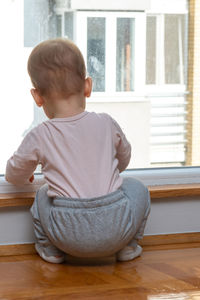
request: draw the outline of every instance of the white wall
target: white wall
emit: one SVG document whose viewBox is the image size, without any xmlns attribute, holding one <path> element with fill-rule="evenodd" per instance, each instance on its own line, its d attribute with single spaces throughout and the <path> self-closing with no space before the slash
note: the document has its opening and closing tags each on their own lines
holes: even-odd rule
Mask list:
<svg viewBox="0 0 200 300">
<path fill-rule="evenodd" d="M 150 7 L 147 8 L 147 13 L 176 13 L 186 13 L 188 9 L 188 0 L 175 0 L 171 1 L 167 0 L 150 0 Z"/>
<path fill-rule="evenodd" d="M 200 231 L 200 223 L 199 219 L 200 205 L 200 197 L 184 197 L 186 198 L 162 199 L 153 201 L 152 206 L 151 212 L 149 217 L 145 232 L 146 235 L 165 234 L 175 233 L 198 232 Z"/>
<path fill-rule="evenodd" d="M 32 243 L 34 240 L 34 236 L 32 224 L 32 219 L 28 208 L 1 208 L 0 211 L 0 245 L 11 244 Z"/>
<path fill-rule="evenodd" d="M 110 1 L 104 0 L 99 1 L 93 0 L 72 0 L 71 3 L 71 8 L 74 9 L 88 9 L 88 10 L 92 9 L 115 10 L 145 10 L 149 8 L 150 6 L 150 0 L 139 0 L 141 1 L 135 0 L 108 0 Z M 57 2 L 63 2 L 58 0 Z"/>
<path fill-rule="evenodd" d="M 178 233 L 195 232 L 199 232 L 200 226 L 199 218 L 200 206 L 200 201 L 199 197 L 186 197 L 188 198 L 183 198 L 155 200 L 152 203 L 151 213 L 150 214 L 145 231 L 145 235 L 167 234 Z M 32 224 L 32 219 L 28 208 L 2 208 L 0 211 L 0 245 L 11 244 L 17 244 L 30 243 L 34 242 L 34 236 Z"/>
</svg>

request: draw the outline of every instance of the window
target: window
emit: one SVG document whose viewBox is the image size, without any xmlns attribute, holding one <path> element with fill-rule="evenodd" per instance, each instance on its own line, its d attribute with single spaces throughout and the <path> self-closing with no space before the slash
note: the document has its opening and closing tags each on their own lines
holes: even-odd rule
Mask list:
<svg viewBox="0 0 200 300">
<path fill-rule="evenodd" d="M 97 18 L 89 17 L 87 19 L 87 68 L 88 72 L 93 79 L 93 91 L 96 92 L 104 92 L 105 90 L 105 24 L 105 18 L 101 17 Z"/>
<path fill-rule="evenodd" d="M 151 104 L 151 135 L 150 150 L 151 156 L 150 160 L 152 166 L 186 166 L 187 154 L 188 139 L 189 135 L 187 131 L 187 120 L 188 116 L 187 107 L 186 84 L 187 72 L 186 67 L 187 48 L 186 44 L 187 38 L 187 14 L 183 14 L 181 9 L 179 15 L 171 8 L 171 13 L 147 13 L 146 40 L 146 86 L 149 93 L 149 100 Z"/>
<path fill-rule="evenodd" d="M 188 146 L 194 138 L 200 138 L 189 133 L 188 120 L 189 113 L 187 99 L 187 74 L 188 70 L 187 59 L 188 39 L 187 35 L 188 29 L 186 0 L 177 0 L 173 2 L 162 0 L 165 5 L 161 6 L 159 0 L 150 1 L 118 1 L 118 6 L 112 1 L 95 1 L 93 8 L 90 1 L 44 0 L 3 0 L 1 6 L 3 13 L 1 20 L 1 34 L 5 41 L 0 50 L 2 60 L 0 72 L 3 84 L 1 91 L 2 95 L 0 126 L 7 130 L 1 130 L 0 134 L 2 143 L 0 173 L 4 173 L 6 161 L 20 143 L 26 133 L 32 128 L 45 119 L 43 112 L 34 105 L 29 92 L 31 86 L 26 69 L 27 59 L 33 47 L 39 42 L 48 38 L 65 37 L 74 40 L 81 50 L 85 59 L 88 73 L 93 79 L 93 90 L 92 97 L 88 101 L 87 109 L 99 112 L 103 111 L 112 115 L 120 123 L 133 147 L 133 157 L 128 168 L 170 167 L 199 165 L 199 161 L 193 162 L 188 160 Z"/>
<path fill-rule="evenodd" d="M 146 34 L 147 38 L 146 47 L 146 84 L 167 85 L 171 84 L 184 85 L 185 81 L 185 74 L 184 69 L 185 61 L 185 48 L 184 50 L 186 34 L 185 29 L 186 15 L 180 14 L 158 14 L 156 15 L 147 15 L 147 24 L 146 28 L 147 30 Z"/>
<path fill-rule="evenodd" d="M 134 91 L 134 49 L 135 23 L 135 19 L 133 18 L 117 18 L 117 26 L 116 49 L 116 91 Z"/>
<path fill-rule="evenodd" d="M 144 91 L 144 83 L 145 50 L 145 43 L 141 39 L 140 33 L 142 32 L 145 38 L 145 22 L 146 18 L 144 13 L 130 12 L 115 12 L 105 11 L 101 12 L 81 11 L 77 11 L 74 17 L 76 20 L 77 24 L 81 24 L 81 27 L 77 27 L 76 32 L 74 32 L 74 39 L 82 51 L 86 60 L 88 73 L 93 79 L 93 99 L 97 98 L 95 101 L 100 97 L 102 101 L 108 101 L 121 97 L 125 100 L 122 93 L 125 92 L 127 96 L 133 96 L 133 92 L 140 93 L 142 87 Z"/>
</svg>

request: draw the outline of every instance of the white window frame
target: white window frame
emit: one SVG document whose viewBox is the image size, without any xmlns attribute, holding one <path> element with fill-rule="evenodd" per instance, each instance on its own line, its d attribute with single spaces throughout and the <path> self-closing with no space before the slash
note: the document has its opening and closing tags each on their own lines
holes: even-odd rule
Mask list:
<svg viewBox="0 0 200 300">
<path fill-rule="evenodd" d="M 147 17 L 155 17 L 156 19 L 156 80 L 155 78 L 156 83 L 154 84 L 146 84 L 146 90 L 149 94 L 155 91 L 158 93 L 167 92 L 175 92 L 184 93 L 186 87 L 184 83 L 184 77 L 181 71 L 180 73 L 180 77 L 181 83 L 179 84 L 169 84 L 165 83 L 165 66 L 164 45 L 164 30 L 165 26 L 164 24 L 165 18 L 165 14 L 147 14 Z M 183 60 L 183 57 L 179 58 Z M 182 68 L 184 66 L 180 64 Z M 179 42 L 180 44 L 180 39 Z"/>
<path fill-rule="evenodd" d="M 188 5 L 187 0 L 184 1 L 180 0 L 174 0 L 173 3 L 167 0 L 152 0 L 150 9 L 146 11 L 147 17 L 152 16 L 156 17 L 156 21 L 157 27 L 156 38 L 159 40 L 156 42 L 156 84 L 145 84 L 146 93 L 150 96 L 152 94 L 178 93 L 183 94 L 187 94 L 186 88 L 186 84 L 165 84 L 163 80 L 157 80 L 159 76 L 158 73 L 159 71 L 164 77 L 164 39 L 160 36 L 163 36 L 164 30 L 164 15 L 168 14 L 172 15 L 173 14 L 182 15 L 182 14 L 187 16 L 188 12 Z M 184 82 L 184 77 L 183 80 Z"/>
<path fill-rule="evenodd" d="M 99 102 L 104 102 L 104 101 L 108 102 L 117 101 L 117 102 L 124 101 L 132 101 L 137 98 L 144 97 L 145 95 L 145 67 L 146 45 L 146 14 L 143 12 L 128 12 L 94 11 L 77 11 L 75 14 L 76 21 L 75 23 L 76 25 L 74 29 L 74 39 L 83 54 L 86 61 L 87 57 L 87 17 L 101 17 L 106 19 L 106 35 L 105 39 L 106 47 L 106 51 L 105 55 L 106 59 L 105 66 L 106 64 L 105 77 L 106 79 L 105 84 L 106 88 L 105 92 L 92 92 L 92 101 Z M 134 36 L 135 43 L 134 58 L 135 62 L 134 79 L 134 91 L 130 92 L 117 92 L 116 89 L 116 24 L 117 18 L 130 18 L 135 20 L 135 38 Z M 143 37 L 141 40 L 141 36 Z M 107 87 L 111 87 L 108 89 Z"/>
</svg>

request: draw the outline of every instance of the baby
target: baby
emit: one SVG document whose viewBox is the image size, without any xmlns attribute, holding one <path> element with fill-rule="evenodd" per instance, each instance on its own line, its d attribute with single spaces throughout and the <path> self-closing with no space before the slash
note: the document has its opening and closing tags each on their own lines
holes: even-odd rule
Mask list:
<svg viewBox="0 0 200 300">
<path fill-rule="evenodd" d="M 37 106 L 42 107 L 49 120 L 32 129 L 25 137 L 18 149 L 8 161 L 6 169 L 6 180 L 16 185 L 21 185 L 34 179 L 33 172 L 40 163 L 46 183 L 37 193 L 31 210 L 36 238 L 35 248 L 39 255 L 45 260 L 52 263 L 60 263 L 64 261 L 66 253 L 78 257 L 102 257 L 116 254 L 116 260 L 123 261 L 131 260 L 141 255 L 142 249 L 138 244 L 138 240 L 142 239 L 146 222 L 150 209 L 150 201 L 148 189 L 140 182 L 131 178 L 121 178 L 120 173 L 126 169 L 131 157 L 131 147 L 119 125 L 108 114 L 85 111 L 86 97 L 90 97 L 92 88 L 92 79 L 86 76 L 86 70 L 83 56 L 75 44 L 68 40 L 62 39 L 46 40 L 36 46 L 30 55 L 28 62 L 28 72 L 33 85 L 31 92 Z"/>
</svg>

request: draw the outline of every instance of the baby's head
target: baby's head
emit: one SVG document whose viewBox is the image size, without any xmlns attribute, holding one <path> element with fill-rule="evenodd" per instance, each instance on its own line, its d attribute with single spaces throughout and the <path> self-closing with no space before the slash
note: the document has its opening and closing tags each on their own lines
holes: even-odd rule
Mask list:
<svg viewBox="0 0 200 300">
<path fill-rule="evenodd" d="M 86 72 L 85 63 L 82 55 L 80 51 L 76 45 L 72 42 L 66 39 L 61 39 L 57 39 L 49 40 L 42 42 L 34 48 L 30 55 L 28 62 L 28 72 L 34 87 L 39 92 L 41 96 L 48 98 L 54 98 L 59 97 L 66 98 L 72 95 L 83 93 L 86 76 Z"/>
</svg>

